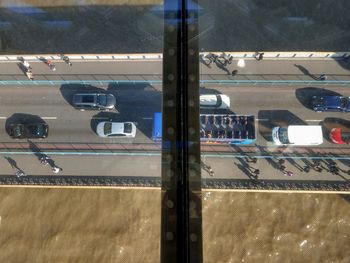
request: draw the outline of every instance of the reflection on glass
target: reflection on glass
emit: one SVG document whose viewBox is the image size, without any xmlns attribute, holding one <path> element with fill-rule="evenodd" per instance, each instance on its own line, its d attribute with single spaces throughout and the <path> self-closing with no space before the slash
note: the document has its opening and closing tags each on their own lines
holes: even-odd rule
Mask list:
<svg viewBox="0 0 350 263">
<path fill-rule="evenodd" d="M 61 196 L 46 191 L 0 191 L 10 203 L 3 203 L 2 224 L 6 225 L 6 232 L 21 236 L 23 232 L 21 222 L 36 222 L 35 231 L 23 234 L 24 239 L 48 244 L 44 254 L 35 244 L 32 250 L 37 256 L 36 261 L 47 261 L 46 255 L 60 254 L 55 261 L 66 261 L 63 253 L 82 260 L 105 261 L 158 262 L 159 258 L 160 234 L 152 229 L 160 224 L 160 191 L 142 187 L 159 187 L 161 169 L 160 154 L 160 142 L 152 141 L 152 125 L 153 113 L 161 111 L 162 87 L 163 1 L 112 1 L 104 0 L 82 1 L 0 1 L 0 87 L 2 132 L 0 137 L 0 163 L 1 167 L 0 180 L 1 184 L 33 184 L 61 186 L 66 185 L 85 185 L 101 187 L 120 186 L 141 187 L 125 194 L 123 189 L 114 188 L 109 195 L 101 189 L 91 194 L 96 198 L 90 199 L 86 194 L 89 190 L 68 190 Z M 89 259 L 83 255 L 85 249 L 74 240 L 76 236 L 92 247 L 104 250 L 100 257 L 91 253 Z M 2 262 L 16 261 L 22 262 L 31 257 L 23 250 L 17 260 L 2 255 Z M 13 207 L 17 213 L 11 214 L 12 225 L 5 222 L 6 207 Z M 155 233 L 153 247 L 144 241 L 143 234 L 139 235 L 138 231 L 150 236 L 150 231 Z M 50 210 L 51 205 L 67 217 L 63 220 Z M 21 216 L 19 210 L 24 207 L 34 208 Z M 78 209 L 70 200 L 81 199 Z M 75 214 L 73 207 L 79 210 L 81 216 L 68 216 Z M 31 213 L 43 214 L 33 221 Z M 50 211 L 51 220 L 46 220 L 45 211 Z M 16 243 L 28 246 L 21 237 Z M 118 226 L 112 224 L 113 219 L 119 221 Z M 23 199 L 32 201 L 23 206 Z M 81 220 L 86 211 L 88 220 Z M 151 246 L 151 256 L 145 255 Z M 111 227 L 107 232 L 103 227 L 107 225 Z M 56 244 L 64 242 L 56 248 L 50 240 Z M 138 252 L 145 256 L 135 257 Z M 10 242 L 6 246 L 16 246 Z M 73 227 L 79 221 L 80 226 Z M 35 233 L 41 233 L 39 238 Z"/>
<path fill-rule="evenodd" d="M 318 196 L 310 194 L 301 196 L 293 194 L 280 194 L 276 195 L 233 193 L 219 190 L 237 189 L 241 191 L 258 190 L 316 191 L 349 193 L 350 168 L 349 149 L 347 135 L 350 131 L 348 103 L 349 91 L 346 87 L 350 84 L 349 71 L 350 54 L 346 45 L 348 41 L 344 35 L 350 28 L 343 8 L 332 3 L 307 3 L 300 1 L 286 1 L 282 4 L 278 1 L 228 1 L 216 2 L 201 0 L 202 14 L 199 18 L 201 31 L 199 35 L 200 47 L 200 72 L 201 120 L 200 125 L 202 142 L 201 146 L 202 166 L 202 183 L 205 188 L 213 188 L 217 191 L 206 190 L 203 196 L 204 256 L 207 261 L 232 261 L 253 262 L 257 260 L 270 261 L 283 261 L 285 257 L 295 258 L 306 253 L 310 256 L 309 260 L 321 260 L 318 256 L 326 250 L 338 249 L 338 242 L 332 241 L 325 246 L 326 241 L 322 240 L 322 246 L 313 245 L 323 224 L 336 228 L 337 223 L 331 224 L 324 217 L 316 222 L 312 218 L 304 217 L 306 213 L 320 213 L 325 210 L 330 199 L 339 204 L 347 205 L 340 196 L 322 196 L 323 204 L 314 203 Z M 230 119 L 243 119 L 249 116 L 254 119 L 250 126 L 256 131 L 254 140 L 246 140 L 244 130 L 234 126 Z M 286 228 L 281 232 L 274 227 L 280 218 L 294 218 L 302 219 L 305 230 L 317 226 L 307 237 L 303 237 L 301 227 L 288 220 L 277 228 Z M 229 98 L 230 104 L 227 108 L 215 104 L 217 96 Z M 237 133 L 239 141 L 224 141 L 221 137 L 231 136 L 231 130 Z M 302 211 L 298 209 L 293 210 L 293 201 L 297 200 L 303 207 Z M 339 220 L 348 220 L 349 216 L 339 211 Z M 208 28 L 206 19 L 215 19 Z M 288 252 L 283 248 L 282 243 L 289 247 Z M 329 31 L 324 28 L 332 28 L 332 38 Z M 287 238 L 292 232 L 296 238 Z M 203 99 L 211 98 L 210 104 Z M 320 33 L 316 28 L 325 30 Z"/>
</svg>

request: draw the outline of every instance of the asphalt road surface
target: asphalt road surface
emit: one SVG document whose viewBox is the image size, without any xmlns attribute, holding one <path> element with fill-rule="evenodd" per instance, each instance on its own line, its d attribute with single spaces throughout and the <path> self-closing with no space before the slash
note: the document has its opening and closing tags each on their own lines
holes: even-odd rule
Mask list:
<svg viewBox="0 0 350 263">
<path fill-rule="evenodd" d="M 126 80 L 145 79 L 145 76 L 152 79 L 161 79 L 161 61 L 144 62 L 140 61 L 123 61 L 115 62 L 99 61 L 89 62 L 73 61 L 72 68 L 62 62 L 56 62 L 56 71 L 50 71 L 43 62 L 31 62 L 34 74 L 40 79 L 52 80 L 75 79 L 85 80 L 94 79 L 110 79 L 112 83 L 101 85 L 86 85 L 72 84 L 50 85 L 50 83 L 37 85 L 28 82 L 15 62 L 8 62 L 0 63 L 0 80 L 24 80 L 19 85 L 12 84 L 0 86 L 0 127 L 3 131 L 0 135 L 0 142 L 13 142 L 6 132 L 7 125 L 17 119 L 25 117 L 29 119 L 41 119 L 50 125 L 49 138 L 42 140 L 51 143 L 129 144 L 138 143 L 151 143 L 152 119 L 153 113 L 161 110 L 161 101 L 162 89 L 161 85 L 142 84 L 138 85 L 132 84 L 115 85 L 112 81 L 120 78 Z M 317 82 L 312 86 L 281 84 L 272 86 L 254 85 L 230 85 L 210 84 L 201 88 L 201 93 L 222 93 L 228 95 L 231 100 L 231 112 L 237 114 L 252 114 L 256 116 L 257 140 L 257 145 L 271 147 L 275 147 L 271 140 L 271 128 L 278 125 L 297 124 L 319 124 L 323 126 L 324 134 L 324 142 L 319 148 L 325 147 L 329 150 L 350 149 L 347 145 L 336 145 L 330 142 L 328 136 L 329 130 L 337 125 L 346 125 L 350 120 L 350 113 L 317 113 L 313 111 L 308 103 L 310 96 L 318 94 L 338 94 L 350 96 L 350 92 L 347 86 L 334 84 L 326 86 L 321 82 Z M 272 59 L 258 62 L 252 59 L 246 61 L 245 67 L 239 70 L 241 74 L 255 75 L 267 79 L 274 74 L 288 76 L 296 76 L 301 79 L 308 78 L 313 74 L 328 74 L 335 82 L 340 75 L 346 78 L 349 73 L 348 66 L 332 59 L 322 60 L 282 60 Z M 82 112 L 73 108 L 71 104 L 72 95 L 79 92 L 104 92 L 113 93 L 117 99 L 116 110 L 108 112 L 92 111 L 86 111 Z M 97 137 L 95 130 L 97 123 L 106 120 L 135 122 L 137 126 L 137 134 L 135 139 L 105 139 Z M 69 164 L 69 175 L 84 174 L 84 169 L 89 170 L 90 166 L 98 167 L 100 163 L 101 158 L 88 159 L 82 169 L 72 170 L 71 161 L 65 160 L 61 165 Z M 208 67 L 202 64 L 201 71 L 203 78 L 215 76 L 218 81 L 221 77 L 228 78 L 215 64 Z M 232 160 L 226 160 L 217 170 L 222 171 L 214 175 L 220 178 L 226 178 L 232 169 Z M 159 164 L 160 158 L 150 158 L 150 163 L 134 160 L 135 166 L 141 171 L 146 166 L 155 167 Z M 139 174 L 127 169 L 119 170 L 114 166 L 117 175 L 129 176 Z M 207 156 L 205 161 L 215 166 L 222 161 L 215 161 L 215 156 Z M 238 170 L 233 168 L 233 176 L 247 178 Z M 302 65 L 308 70 L 306 74 L 294 65 Z M 21 156 L 21 161 L 25 165 L 27 158 L 30 163 L 29 156 Z M 269 164 L 261 162 L 260 166 L 269 171 Z M 110 171 L 100 171 L 100 175 L 110 175 Z M 235 67 L 237 60 L 230 66 L 229 71 Z M 149 175 L 159 174 L 150 169 Z M 346 171 L 346 164 L 342 163 L 342 169 Z M 108 166 L 101 165 L 102 169 L 109 169 Z M 89 174 L 99 172 L 94 170 L 90 170 Z M 265 175 L 270 177 L 271 173 Z M 91 162 L 96 159 L 96 163 Z M 9 170 L 4 173 L 9 174 Z"/>
</svg>

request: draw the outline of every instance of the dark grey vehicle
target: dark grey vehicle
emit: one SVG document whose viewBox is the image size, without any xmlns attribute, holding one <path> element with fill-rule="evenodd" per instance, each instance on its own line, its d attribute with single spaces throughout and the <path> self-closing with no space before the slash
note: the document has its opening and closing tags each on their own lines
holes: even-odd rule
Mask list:
<svg viewBox="0 0 350 263">
<path fill-rule="evenodd" d="M 15 124 L 11 124 L 10 129 L 9 135 L 13 138 L 16 139 L 25 139 L 32 138 L 34 139 L 45 138 L 48 136 L 49 126 L 45 123 L 32 123 L 28 124 L 16 123 Z"/>
<path fill-rule="evenodd" d="M 116 103 L 116 100 L 113 94 L 93 93 L 85 93 L 87 94 L 80 93 L 82 94 L 75 94 L 73 97 L 73 104 L 76 109 L 85 110 L 110 110 L 114 108 Z"/>
</svg>

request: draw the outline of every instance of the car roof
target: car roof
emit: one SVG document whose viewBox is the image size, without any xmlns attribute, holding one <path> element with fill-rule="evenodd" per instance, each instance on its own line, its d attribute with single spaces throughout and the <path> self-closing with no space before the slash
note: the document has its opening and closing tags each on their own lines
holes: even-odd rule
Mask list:
<svg viewBox="0 0 350 263">
<path fill-rule="evenodd" d="M 320 144 L 323 142 L 323 138 L 322 127 L 319 125 L 291 125 L 289 126 L 288 127 L 288 140 L 293 144 L 303 145 L 316 144 Z"/>
<path fill-rule="evenodd" d="M 112 122 L 111 134 L 124 134 L 124 123 Z"/>
</svg>

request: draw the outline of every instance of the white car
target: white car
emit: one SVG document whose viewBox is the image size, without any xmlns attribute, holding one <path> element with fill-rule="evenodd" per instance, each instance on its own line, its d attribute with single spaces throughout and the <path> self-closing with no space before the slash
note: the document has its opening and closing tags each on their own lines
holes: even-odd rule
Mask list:
<svg viewBox="0 0 350 263">
<path fill-rule="evenodd" d="M 276 145 L 294 145 L 299 146 L 299 145 L 303 146 L 312 145 L 319 145 L 323 143 L 323 137 L 322 126 L 318 125 L 290 125 L 286 127 L 274 127 L 272 130 L 272 139 Z"/>
<path fill-rule="evenodd" d="M 130 122 L 102 122 L 97 125 L 96 131 L 97 133 L 100 137 L 109 138 L 121 138 L 125 137 L 130 138 L 134 138 L 136 134 L 136 127 L 134 123 Z"/>
<path fill-rule="evenodd" d="M 204 95 L 200 95 L 200 108 L 207 109 L 229 109 L 230 107 L 230 99 L 227 95 L 221 94 L 206 94 Z"/>
</svg>

